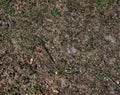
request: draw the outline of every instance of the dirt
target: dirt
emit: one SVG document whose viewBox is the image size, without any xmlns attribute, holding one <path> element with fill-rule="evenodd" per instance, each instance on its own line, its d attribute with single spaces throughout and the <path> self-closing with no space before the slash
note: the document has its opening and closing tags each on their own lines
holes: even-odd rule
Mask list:
<svg viewBox="0 0 120 95">
<path fill-rule="evenodd" d="M 1 0 L 0 3 L 0 95 L 119 95 L 120 93 L 120 4 L 119 0 L 24 0 Z"/>
</svg>

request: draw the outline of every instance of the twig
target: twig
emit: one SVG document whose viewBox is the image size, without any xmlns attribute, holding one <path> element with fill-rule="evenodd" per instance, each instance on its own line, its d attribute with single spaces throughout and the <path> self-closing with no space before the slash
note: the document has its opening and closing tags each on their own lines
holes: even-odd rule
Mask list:
<svg viewBox="0 0 120 95">
<path fill-rule="evenodd" d="M 55 62 L 52 56 L 46 46 L 43 40 L 41 39 L 40 39 L 42 44 L 49 56 L 53 63 L 55 64 Z"/>
<path fill-rule="evenodd" d="M 117 81 L 113 80 L 115 79 L 110 76 L 108 76 L 105 72 L 105 74 L 109 79 L 111 81 L 120 89 L 120 85 L 115 82 Z"/>
<path fill-rule="evenodd" d="M 42 45 L 46 51 L 50 58 L 53 63 L 55 64 L 55 62 L 52 56 L 46 46 L 44 41 L 42 39 L 43 37 L 43 35 L 41 35 L 42 38 L 41 38 L 37 36 L 37 37 L 40 41 Z"/>
<path fill-rule="evenodd" d="M 97 70 L 103 73 L 104 73 L 105 76 L 119 88 L 117 89 L 120 89 L 120 85 L 115 82 L 117 81 L 115 81 L 113 77 L 112 79 L 112 75 L 110 76 L 106 73 L 108 72 L 103 72 L 103 70 L 99 69 L 95 69 Z"/>
</svg>

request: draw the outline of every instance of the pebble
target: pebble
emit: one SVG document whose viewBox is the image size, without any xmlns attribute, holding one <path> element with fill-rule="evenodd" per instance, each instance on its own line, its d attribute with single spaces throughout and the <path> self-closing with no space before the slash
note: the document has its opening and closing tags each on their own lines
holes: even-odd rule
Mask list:
<svg viewBox="0 0 120 95">
<path fill-rule="evenodd" d="M 113 36 L 109 35 L 105 36 L 104 37 L 104 38 L 114 44 L 116 44 L 116 40 Z"/>
<path fill-rule="evenodd" d="M 110 58 L 108 61 L 109 64 L 111 65 L 115 63 L 116 59 L 117 58 Z"/>
<path fill-rule="evenodd" d="M 75 54 L 77 51 L 78 50 L 74 47 L 69 45 L 67 47 L 67 52 L 70 54 Z"/>
</svg>

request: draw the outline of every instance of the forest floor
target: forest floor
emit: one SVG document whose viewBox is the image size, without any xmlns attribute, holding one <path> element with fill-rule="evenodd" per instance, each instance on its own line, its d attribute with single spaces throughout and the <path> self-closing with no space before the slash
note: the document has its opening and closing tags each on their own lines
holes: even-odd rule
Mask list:
<svg viewBox="0 0 120 95">
<path fill-rule="evenodd" d="M 0 95 L 119 95 L 120 91 L 120 0 L 0 0 Z"/>
</svg>

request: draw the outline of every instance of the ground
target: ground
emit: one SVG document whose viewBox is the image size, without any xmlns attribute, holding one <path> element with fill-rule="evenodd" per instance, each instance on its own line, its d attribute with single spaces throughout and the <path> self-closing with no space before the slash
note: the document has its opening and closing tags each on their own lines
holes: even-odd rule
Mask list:
<svg viewBox="0 0 120 95">
<path fill-rule="evenodd" d="M 120 93 L 120 0 L 0 0 L 0 95 L 119 95 Z"/>
</svg>

